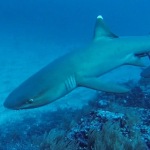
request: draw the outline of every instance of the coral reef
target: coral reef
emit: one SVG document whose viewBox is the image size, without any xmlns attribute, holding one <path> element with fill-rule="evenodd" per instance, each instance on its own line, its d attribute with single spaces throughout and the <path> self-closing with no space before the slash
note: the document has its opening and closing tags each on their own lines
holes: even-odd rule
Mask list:
<svg viewBox="0 0 150 150">
<path fill-rule="evenodd" d="M 69 150 L 146 150 L 150 149 L 150 107 L 150 103 L 149 101 L 150 95 L 146 88 L 144 90 L 138 86 L 136 87 L 130 92 L 126 94 L 110 94 L 102 92 L 99 92 L 96 99 L 89 101 L 88 105 L 86 105 L 81 109 L 76 110 L 69 108 L 59 109 L 53 112 L 49 110 L 42 112 L 30 113 L 27 115 L 21 116 L 22 118 L 17 120 L 10 119 L 2 124 L 0 124 L 0 149 L 3 150 L 59 150 L 57 149 L 64 150 L 62 149 Z"/>
</svg>

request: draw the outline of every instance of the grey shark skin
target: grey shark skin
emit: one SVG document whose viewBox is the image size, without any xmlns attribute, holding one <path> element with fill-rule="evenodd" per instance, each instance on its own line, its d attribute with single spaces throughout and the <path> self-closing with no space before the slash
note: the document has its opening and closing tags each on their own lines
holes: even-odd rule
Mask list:
<svg viewBox="0 0 150 150">
<path fill-rule="evenodd" d="M 113 83 L 106 83 L 98 79 L 98 77 L 120 66 L 125 65 L 130 65 L 143 66 L 143 63 L 141 61 L 140 56 L 145 56 L 145 54 L 150 52 L 150 36 L 132 37 L 121 38 L 112 33 L 109 29 L 105 24 L 103 20 L 102 16 L 98 16 L 95 27 L 95 31 L 93 40 L 86 48 L 73 51 L 55 60 L 51 63 L 32 76 L 23 83 L 10 94 L 4 102 L 4 106 L 10 109 L 25 109 L 38 107 L 42 106 L 52 102 L 60 98 L 69 93 L 74 89 L 80 86 L 102 91 L 118 93 L 122 93 L 130 91 L 129 89 L 120 85 Z"/>
</svg>

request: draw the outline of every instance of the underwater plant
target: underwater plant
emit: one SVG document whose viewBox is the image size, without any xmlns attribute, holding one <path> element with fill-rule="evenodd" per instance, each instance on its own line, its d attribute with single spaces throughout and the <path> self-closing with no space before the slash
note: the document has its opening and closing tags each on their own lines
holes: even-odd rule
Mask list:
<svg viewBox="0 0 150 150">
<path fill-rule="evenodd" d="M 149 129 L 150 122 L 149 120 L 150 116 L 150 112 L 148 109 L 138 107 L 135 107 L 136 105 L 129 102 L 132 98 L 136 99 L 140 95 L 148 95 L 148 93 L 144 93 L 136 88 L 136 89 L 131 91 L 134 93 L 131 93 L 120 95 L 104 93 L 100 92 L 97 97 L 92 100 L 86 105 L 82 107 L 82 109 L 63 108 L 59 108 L 55 111 L 46 110 L 42 112 L 40 111 L 32 111 L 27 115 L 21 111 L 15 113 L 21 116 L 16 119 L 12 115 L 7 121 L 0 125 L 0 149 L 3 150 L 7 149 L 10 150 L 14 149 L 31 150 L 55 150 L 59 149 L 72 150 L 124 150 L 148 150 L 150 147 L 150 127 Z M 144 96 L 141 96 L 142 100 L 144 99 Z M 137 100 L 133 100 L 134 102 Z"/>
<path fill-rule="evenodd" d="M 102 130 L 100 131 L 95 130 L 91 131 L 89 131 L 89 140 L 93 142 L 90 143 L 93 143 L 91 147 L 92 147 L 91 150 L 146 150 L 147 148 L 146 144 L 145 143 L 141 138 L 141 136 L 140 132 L 136 130 L 134 131 L 132 131 L 132 136 L 128 137 L 122 134 L 120 126 L 118 122 L 117 123 L 113 123 L 108 121 L 108 122 L 104 124 Z"/>
<path fill-rule="evenodd" d="M 48 133 L 46 133 L 44 134 L 42 142 L 40 144 L 40 150 L 62 150 L 60 149 L 65 150 L 77 150 L 78 144 L 74 141 L 72 141 L 66 138 L 66 135 L 67 131 L 55 129 L 53 129 Z"/>
</svg>

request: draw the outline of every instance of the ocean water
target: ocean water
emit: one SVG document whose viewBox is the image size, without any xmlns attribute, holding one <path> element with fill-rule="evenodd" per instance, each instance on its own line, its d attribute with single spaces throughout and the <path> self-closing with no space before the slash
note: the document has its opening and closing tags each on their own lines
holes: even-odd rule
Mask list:
<svg viewBox="0 0 150 150">
<path fill-rule="evenodd" d="M 149 16 L 150 12 L 149 8 L 150 4 L 149 0 L 115 0 L 58 0 L 28 0 L 24 1 L 14 0 L 7 0 L 5 1 L 0 1 L 0 86 L 0 141 L 0 150 L 42 150 L 73 149 L 71 146 L 77 149 L 97 150 L 101 150 L 104 148 L 98 146 L 94 146 L 94 141 L 98 136 L 93 140 L 93 144 L 89 146 L 83 135 L 75 135 L 76 132 L 81 133 L 81 125 L 86 126 L 93 126 L 86 122 L 86 118 L 95 108 L 98 112 L 104 108 L 97 106 L 96 109 L 94 104 L 89 103 L 89 101 L 98 99 L 108 101 L 114 97 L 106 94 L 102 96 L 96 91 L 84 88 L 80 88 L 63 98 L 53 103 L 40 108 L 23 110 L 9 110 L 4 108 L 3 104 L 8 94 L 22 82 L 34 73 L 55 59 L 75 49 L 85 46 L 92 40 L 96 17 L 101 14 L 112 32 L 119 36 L 137 36 L 148 35 L 150 32 L 150 21 Z M 111 81 L 127 82 L 131 81 L 135 83 L 139 81 L 142 68 L 133 66 L 125 66 L 116 69 L 102 78 Z M 121 107 L 126 106 L 127 111 L 129 107 L 134 109 L 138 107 L 138 111 L 145 111 L 149 112 L 149 106 L 146 102 L 142 103 L 135 101 L 136 105 L 133 103 L 129 105 L 117 104 Z M 141 140 L 133 141 L 138 143 L 131 146 L 133 150 L 136 149 L 139 142 L 141 146 L 140 150 L 150 149 L 150 139 L 145 142 L 148 146 L 144 148 L 142 138 L 149 139 L 148 135 L 150 130 L 147 130 L 147 135 L 142 136 Z M 118 106 L 116 110 L 105 108 L 105 113 L 111 112 L 112 114 L 116 111 L 123 114 L 128 114 L 124 112 L 120 112 Z M 66 147 L 66 141 L 61 140 L 67 137 L 71 142 L 70 147 Z M 135 94 L 135 99 L 146 98 Z M 142 60 L 149 65 L 149 61 L 147 57 Z M 117 135 L 118 142 L 123 137 Z M 149 118 L 144 119 L 148 122 L 147 125 L 149 125 Z M 124 97 L 120 101 L 127 101 Z M 59 138 L 57 132 L 61 134 Z M 136 118 L 132 112 L 133 118 Z M 97 123 L 95 126 L 101 126 Z M 92 122 L 97 119 L 93 118 Z M 82 129 L 85 133 L 86 129 Z M 139 131 L 135 133 L 139 135 Z M 84 125 L 81 120 L 84 120 Z M 116 148 L 109 148 L 109 150 Z M 92 134 L 90 131 L 88 134 Z M 120 131 L 119 129 L 116 134 Z M 110 129 L 115 129 L 111 127 Z M 85 142 L 80 142 L 85 140 Z"/>
</svg>

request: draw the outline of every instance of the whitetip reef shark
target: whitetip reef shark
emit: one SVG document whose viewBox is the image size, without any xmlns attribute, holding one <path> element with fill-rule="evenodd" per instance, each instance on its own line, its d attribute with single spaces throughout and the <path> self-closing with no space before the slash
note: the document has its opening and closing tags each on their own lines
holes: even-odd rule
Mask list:
<svg viewBox="0 0 150 150">
<path fill-rule="evenodd" d="M 105 24 L 102 16 L 98 16 L 96 22 L 95 27 L 94 36 L 93 40 L 89 43 L 87 47 L 80 49 L 75 50 L 55 60 L 29 78 L 13 91 L 10 93 L 4 102 L 4 107 L 11 109 L 23 109 L 34 108 L 42 106 L 50 103 L 64 96 L 69 93 L 73 90 L 78 87 L 85 87 L 90 88 L 96 90 L 109 92 L 120 93 L 124 93 L 129 91 L 128 88 L 118 84 L 109 82 L 106 83 L 98 78 L 102 75 L 120 66 L 125 65 L 129 65 L 144 66 L 140 58 L 147 55 L 146 54 L 150 52 L 150 36 L 143 36 L 119 37 L 112 33 L 109 29 Z"/>
</svg>

